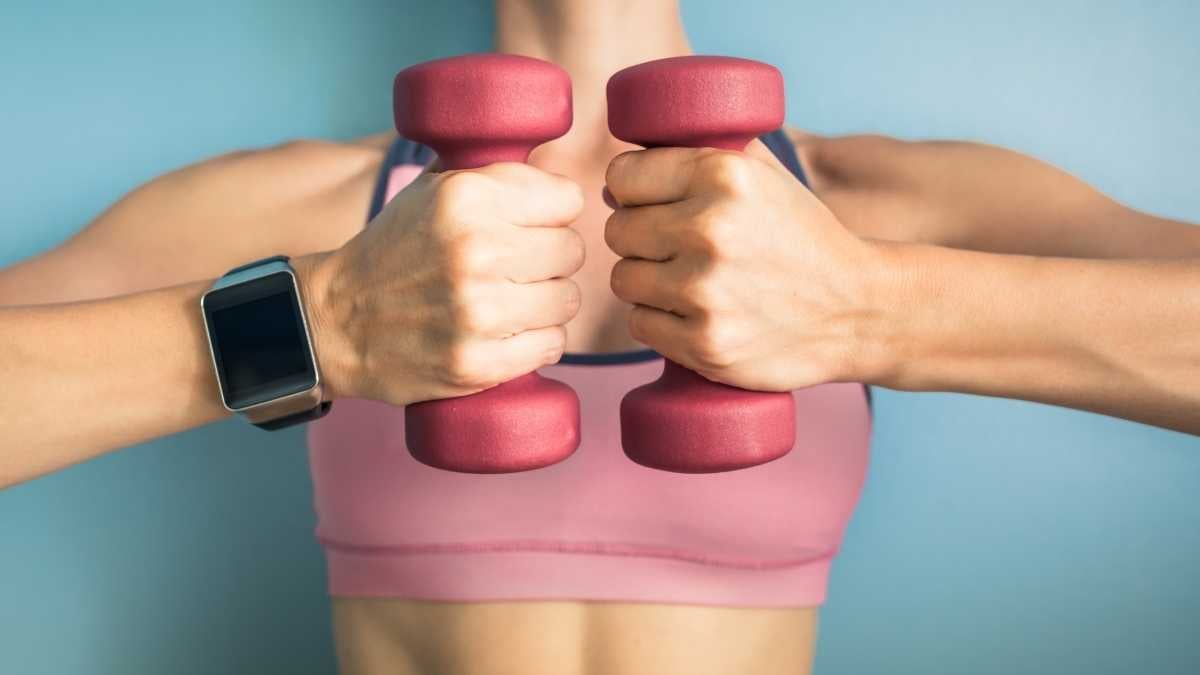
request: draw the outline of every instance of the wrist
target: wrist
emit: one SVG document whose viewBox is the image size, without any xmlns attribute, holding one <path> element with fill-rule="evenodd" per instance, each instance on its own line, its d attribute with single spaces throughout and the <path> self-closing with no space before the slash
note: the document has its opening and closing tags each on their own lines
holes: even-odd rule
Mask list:
<svg viewBox="0 0 1200 675">
<path fill-rule="evenodd" d="M 335 317 L 334 307 L 335 297 L 336 259 L 332 253 L 317 253 L 293 259 L 292 264 L 296 274 L 312 342 L 312 348 L 319 367 L 326 399 L 354 396 L 356 391 L 354 384 L 357 380 L 358 362 L 353 344 Z"/>
<path fill-rule="evenodd" d="M 1012 368 L 1013 358 L 1029 354 L 1034 344 L 1047 342 L 1040 329 L 1029 332 L 1030 324 L 1023 320 L 1034 312 L 1035 297 L 1019 298 L 1013 290 L 1030 287 L 1030 274 L 1037 274 L 1040 258 L 990 254 L 930 245 L 886 242 L 875 242 L 879 262 L 871 278 L 871 322 L 862 332 L 866 367 L 861 381 L 906 391 L 961 391 L 965 386 L 978 387 L 979 378 L 991 378 L 999 363 Z M 1027 375 L 1035 379 L 1039 373 L 1035 366 Z"/>
<path fill-rule="evenodd" d="M 912 358 L 913 336 L 905 336 L 913 315 L 925 305 L 919 297 L 922 284 L 919 279 L 918 246 L 886 241 L 864 240 L 868 256 L 859 266 L 861 273 L 856 311 L 852 312 L 854 324 L 850 332 L 851 347 L 848 352 L 844 371 L 838 379 L 904 389 L 905 365 Z"/>
</svg>

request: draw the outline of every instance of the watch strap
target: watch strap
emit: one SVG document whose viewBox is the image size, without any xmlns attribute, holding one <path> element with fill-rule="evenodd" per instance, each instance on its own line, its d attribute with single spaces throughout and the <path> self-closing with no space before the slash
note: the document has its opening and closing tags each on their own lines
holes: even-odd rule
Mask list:
<svg viewBox="0 0 1200 675">
<path fill-rule="evenodd" d="M 257 427 L 265 430 L 272 431 L 308 422 L 318 419 L 326 415 L 331 410 L 332 402 L 328 401 L 324 401 L 314 408 L 289 415 L 262 423 L 252 423 Z"/>
<path fill-rule="evenodd" d="M 286 263 L 290 261 L 290 257 L 286 255 L 276 255 L 270 257 L 250 262 L 231 269 L 222 276 L 227 277 L 232 275 L 258 266 L 275 262 L 282 262 Z"/>
</svg>

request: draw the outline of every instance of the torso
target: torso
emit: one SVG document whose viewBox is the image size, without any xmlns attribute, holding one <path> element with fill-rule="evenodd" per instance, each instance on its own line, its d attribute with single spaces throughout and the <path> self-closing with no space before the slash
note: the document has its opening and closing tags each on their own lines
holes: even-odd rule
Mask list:
<svg viewBox="0 0 1200 675">
<path fill-rule="evenodd" d="M 817 624 L 816 609 L 746 609 L 638 603 L 526 602 L 449 603 L 335 597 L 333 615 L 340 670 L 349 675 L 383 673 L 405 675 L 453 673 L 457 675 L 639 675 L 650 673 L 686 673 L 690 675 L 742 675 L 749 673 L 800 675 L 810 672 Z"/>
<path fill-rule="evenodd" d="M 557 675 L 622 675 L 626 673 L 808 673 L 811 666 L 817 611 L 814 607 L 736 608 L 681 604 L 543 600 L 467 602 L 431 602 L 389 598 L 344 596 L 334 598 L 334 623 L 341 671 L 348 673 L 423 673 Z M 616 258 L 602 240 L 605 220 L 611 211 L 600 199 L 607 157 L 584 167 L 557 163 L 551 154 L 535 154 L 531 162 L 547 170 L 568 175 L 583 185 L 586 201 L 584 214 L 574 226 L 584 237 L 589 255 L 584 269 L 575 277 L 584 291 L 583 311 L 569 327 L 569 352 L 583 353 L 625 351 L 641 348 L 625 332 L 625 308 L 608 288 L 608 276 Z M 769 157 L 770 151 L 760 145 L 751 150 Z"/>
<path fill-rule="evenodd" d="M 811 661 L 817 611 L 812 607 L 735 609 L 683 604 L 549 601 L 425 602 L 380 598 L 336 597 L 333 604 L 339 659 L 345 673 L 491 673 L 615 675 L 650 672 L 718 673 L 723 672 L 806 673 Z M 107 273 L 101 296 L 216 276 L 243 261 L 283 252 L 296 255 L 338 247 L 361 229 L 381 161 L 392 138 L 382 136 L 351 144 L 306 142 L 221 157 L 162 177 L 123 199 L 71 242 L 58 257 L 75 264 L 114 241 L 144 260 L 173 260 L 179 263 L 167 269 L 92 267 Z M 584 288 L 586 309 L 571 327 L 570 352 L 621 351 L 637 347 L 624 330 L 624 309 L 608 289 L 608 272 L 615 258 L 603 243 L 603 225 L 609 211 L 600 198 L 606 156 L 584 166 L 547 161 L 544 168 L 571 175 L 584 184 L 588 200 L 583 218 L 575 225 L 586 238 L 589 252 L 587 268 L 576 278 Z M 147 212 L 172 225 L 174 237 L 160 237 L 140 225 Z M 70 297 L 92 297 L 97 291 L 91 278 L 87 289 L 62 291 Z M 219 247 L 207 245 L 215 236 L 227 244 Z"/>
</svg>

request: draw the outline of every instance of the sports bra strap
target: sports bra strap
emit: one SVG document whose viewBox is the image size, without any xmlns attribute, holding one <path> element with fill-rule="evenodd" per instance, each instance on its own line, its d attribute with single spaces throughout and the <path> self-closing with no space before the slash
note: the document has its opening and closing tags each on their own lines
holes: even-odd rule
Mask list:
<svg viewBox="0 0 1200 675">
<path fill-rule="evenodd" d="M 784 166 L 805 186 L 809 187 L 807 177 L 800 162 L 793 143 L 783 128 L 764 135 L 759 138 Z"/>
</svg>

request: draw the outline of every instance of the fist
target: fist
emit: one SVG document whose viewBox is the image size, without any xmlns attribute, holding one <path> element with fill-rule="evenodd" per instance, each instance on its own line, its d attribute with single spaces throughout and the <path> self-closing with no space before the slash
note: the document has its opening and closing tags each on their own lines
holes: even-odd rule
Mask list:
<svg viewBox="0 0 1200 675">
<path fill-rule="evenodd" d="M 580 188 L 569 180 L 523 164 L 503 163 L 472 170 L 423 174 L 398 195 L 363 232 L 328 257 L 320 324 L 336 337 L 316 345 L 323 370 L 334 362 L 336 394 L 371 398 L 399 405 L 474 393 L 557 361 L 565 346 L 565 324 L 578 313 L 581 290 L 569 277 L 583 265 L 583 239 L 567 225 L 579 215 L 583 204 Z"/>
<path fill-rule="evenodd" d="M 862 272 L 871 268 L 873 249 L 852 234 L 780 164 L 742 153 L 708 149 L 658 148 L 617 155 L 607 170 L 607 188 L 616 207 L 606 223 L 605 242 L 621 258 L 612 269 L 611 286 L 618 298 L 635 305 L 629 317 L 630 335 L 671 359 L 715 381 L 753 390 L 784 391 L 847 377 L 854 356 L 853 340 L 865 291 Z"/>
</svg>

